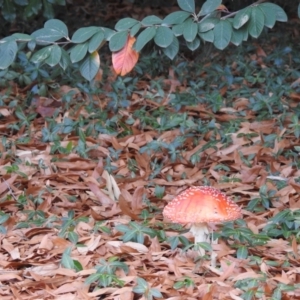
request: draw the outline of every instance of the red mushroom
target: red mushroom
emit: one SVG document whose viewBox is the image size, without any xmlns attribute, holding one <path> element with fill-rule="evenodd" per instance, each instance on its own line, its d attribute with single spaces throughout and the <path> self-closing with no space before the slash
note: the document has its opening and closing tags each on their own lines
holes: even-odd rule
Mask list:
<svg viewBox="0 0 300 300">
<path fill-rule="evenodd" d="M 199 186 L 197 187 L 192 187 L 186 190 L 177 196 L 170 202 L 166 206 L 163 211 L 164 217 L 174 222 L 184 224 L 191 223 L 193 224 L 190 230 L 195 238 L 195 243 L 204 242 L 210 242 L 209 231 L 207 223 L 219 223 L 225 221 L 230 221 L 235 220 L 241 217 L 241 208 L 226 195 L 226 194 L 215 188 L 207 186 Z M 199 250 L 200 255 L 204 255 L 204 249 Z"/>
</svg>

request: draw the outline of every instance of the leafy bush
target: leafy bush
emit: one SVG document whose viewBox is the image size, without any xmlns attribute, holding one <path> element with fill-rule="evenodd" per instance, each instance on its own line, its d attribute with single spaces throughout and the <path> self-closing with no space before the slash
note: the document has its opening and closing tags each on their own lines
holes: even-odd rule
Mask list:
<svg viewBox="0 0 300 300">
<path fill-rule="evenodd" d="M 107 42 L 112 55 L 113 67 L 117 74 L 124 75 L 131 71 L 137 62 L 141 51 L 152 40 L 169 59 L 174 59 L 179 51 L 181 41 L 193 52 L 200 47 L 202 43 L 212 43 L 216 48 L 223 50 L 231 43 L 237 46 L 250 37 L 258 38 L 265 27 L 272 28 L 277 21 L 286 22 L 288 17 L 281 7 L 272 3 L 255 3 L 239 11 L 230 13 L 225 6 L 221 4 L 223 0 L 207 0 L 202 6 L 199 12 L 196 12 L 195 0 L 178 0 L 179 10 L 171 13 L 163 19 L 153 15 L 145 17 L 141 21 L 130 18 L 121 19 L 116 24 L 114 30 L 105 27 L 91 26 L 78 29 L 70 38 L 68 29 L 64 22 L 56 19 L 48 20 L 41 29 L 34 31 L 31 35 L 19 33 L 3 38 L 0 42 L 0 70 L 0 77 L 5 76 L 9 67 L 13 64 L 19 52 L 25 53 L 27 58 L 39 68 L 46 66 L 53 68 L 58 66 L 65 71 L 72 64 L 76 66 L 84 78 L 89 81 L 93 80 L 99 71 L 100 65 L 99 51 Z"/>
</svg>

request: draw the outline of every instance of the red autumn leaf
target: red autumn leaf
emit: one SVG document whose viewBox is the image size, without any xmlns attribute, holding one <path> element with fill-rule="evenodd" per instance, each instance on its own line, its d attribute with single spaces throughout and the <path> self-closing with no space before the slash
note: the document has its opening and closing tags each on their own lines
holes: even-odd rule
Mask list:
<svg viewBox="0 0 300 300">
<path fill-rule="evenodd" d="M 119 75 L 123 76 L 130 72 L 134 67 L 137 62 L 139 57 L 139 53 L 131 48 L 136 40 L 134 37 L 132 37 L 128 36 L 127 42 L 125 44 L 123 48 L 119 51 L 112 54 L 112 61 L 115 72 Z"/>
</svg>

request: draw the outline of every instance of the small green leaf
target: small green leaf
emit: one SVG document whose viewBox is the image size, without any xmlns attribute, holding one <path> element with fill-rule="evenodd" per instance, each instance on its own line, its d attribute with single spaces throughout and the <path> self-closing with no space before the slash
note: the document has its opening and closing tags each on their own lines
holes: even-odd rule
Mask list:
<svg viewBox="0 0 300 300">
<path fill-rule="evenodd" d="M 201 39 L 205 41 L 210 42 L 212 43 L 214 40 L 214 34 L 213 30 L 209 30 L 211 31 L 201 32 L 198 33 L 198 34 L 201 38 Z"/>
<path fill-rule="evenodd" d="M 50 56 L 51 52 L 51 46 L 50 46 L 43 48 L 34 53 L 32 57 L 31 58 L 31 62 L 36 63 L 40 63 L 47 59 Z"/>
<path fill-rule="evenodd" d="M 75 271 L 78 272 L 83 270 L 83 266 L 81 264 L 78 260 L 73 260 L 74 266 Z"/>
<path fill-rule="evenodd" d="M 89 284 L 99 281 L 101 274 L 97 273 L 93 273 L 95 274 L 92 274 L 86 278 L 85 282 L 83 283 L 88 284 Z"/>
<path fill-rule="evenodd" d="M 147 26 L 158 25 L 162 23 L 162 20 L 158 17 L 154 15 L 150 15 L 152 16 L 148 16 L 144 18 L 141 22 L 141 23 L 143 26 Z"/>
<path fill-rule="evenodd" d="M 299 2 L 298 8 L 297 12 L 298 10 L 298 18 L 300 18 L 300 4 Z"/>
<path fill-rule="evenodd" d="M 88 48 L 88 43 L 84 43 L 82 44 L 78 44 L 73 47 L 70 52 L 70 58 L 72 63 L 75 63 L 83 59 L 85 56 L 87 52 Z"/>
<path fill-rule="evenodd" d="M 58 64 L 61 58 L 61 49 L 58 45 L 54 45 L 50 47 L 51 51 L 50 55 L 49 56 L 45 61 L 45 63 L 49 65 L 51 67 L 53 67 Z"/>
<path fill-rule="evenodd" d="M 15 33 L 11 36 L 17 41 L 22 42 L 28 42 L 32 40 L 32 37 L 30 35 L 21 33 Z"/>
<path fill-rule="evenodd" d="M 0 224 L 2 224 L 6 222 L 9 218 L 9 215 L 8 214 L 4 214 L 0 216 Z"/>
<path fill-rule="evenodd" d="M 222 1 L 223 0 L 207 0 L 203 5 L 199 13 L 199 16 L 203 16 L 208 14 L 212 12 L 218 8 L 221 5 Z"/>
<path fill-rule="evenodd" d="M 216 18 L 208 18 L 206 19 L 202 19 L 204 20 L 199 23 L 198 24 L 198 28 L 199 32 L 206 32 L 214 28 L 217 23 L 219 23 L 220 19 Z"/>
<path fill-rule="evenodd" d="M 162 23 L 167 25 L 171 25 L 180 24 L 184 22 L 190 15 L 190 13 L 183 11 L 177 11 L 168 15 L 163 19 Z"/>
<path fill-rule="evenodd" d="M 118 21 L 115 26 L 115 30 L 120 31 L 122 31 L 127 30 L 131 28 L 138 23 L 140 22 L 132 18 L 127 17 L 129 18 L 125 18 Z"/>
<path fill-rule="evenodd" d="M 179 6 L 182 10 L 192 13 L 196 12 L 195 11 L 195 1 L 193 0 L 177 0 Z"/>
<path fill-rule="evenodd" d="M 154 27 L 148 27 L 139 34 L 135 43 L 134 48 L 137 52 L 140 52 L 144 47 L 147 43 L 153 39 L 156 33 L 156 28 Z"/>
<path fill-rule="evenodd" d="M 2 9 L 1 14 L 4 19 L 9 22 L 13 22 L 16 17 L 16 8 L 12 1 L 10 0 L 5 0 L 1 3 Z"/>
<path fill-rule="evenodd" d="M 92 37 L 92 36 L 102 30 L 101 29 L 101 28 L 94 26 L 89 26 L 91 27 L 86 27 L 78 29 L 73 35 L 71 40 L 72 40 L 73 43 L 82 43 L 86 41 Z"/>
<path fill-rule="evenodd" d="M 274 10 L 272 9 L 268 9 L 264 6 L 260 6 L 262 5 L 258 6 L 262 11 L 264 15 L 265 19 L 264 20 L 264 25 L 269 28 L 273 28 L 276 22 L 276 14 Z"/>
<path fill-rule="evenodd" d="M 184 26 L 183 35 L 184 39 L 188 42 L 192 42 L 195 38 L 198 32 L 198 25 L 192 20 L 194 19 L 189 18 L 184 22 Z"/>
<path fill-rule="evenodd" d="M 66 25 L 61 21 L 57 19 L 51 19 L 53 20 L 49 20 L 44 24 L 44 28 L 52 29 L 60 33 L 61 35 L 62 36 L 66 38 L 68 37 L 68 29 Z"/>
<path fill-rule="evenodd" d="M 178 24 L 173 26 L 172 29 L 173 32 L 175 36 L 179 36 L 183 35 L 184 25 L 184 23 L 180 24 Z"/>
<path fill-rule="evenodd" d="M 128 33 L 127 30 L 125 31 L 121 31 L 114 34 L 110 39 L 109 43 L 109 47 L 110 51 L 115 52 L 116 52 L 122 49 L 124 46 L 126 42 L 128 37 Z"/>
<path fill-rule="evenodd" d="M 226 20 L 219 20 L 221 21 L 217 24 L 216 25 L 213 30 L 214 36 L 214 46 L 219 49 L 222 50 L 226 47 L 227 47 L 230 42 L 233 29 L 232 31 L 232 28 L 230 22 Z"/>
<path fill-rule="evenodd" d="M 177 289 L 181 289 L 181 288 L 185 287 L 185 282 L 183 281 L 176 281 L 178 282 L 174 283 L 173 288 L 177 290 Z"/>
<path fill-rule="evenodd" d="M 85 60 L 82 63 L 80 67 L 80 71 L 82 76 L 89 81 L 91 81 L 96 75 L 99 69 L 100 65 L 100 58 L 98 52 L 95 51 L 95 52 L 87 56 Z"/>
<path fill-rule="evenodd" d="M 188 48 L 192 51 L 195 51 L 198 47 L 199 49 L 200 43 L 200 39 L 196 37 L 192 42 L 188 42 L 186 43 Z"/>
<path fill-rule="evenodd" d="M 32 40 L 27 43 L 27 47 L 28 47 L 30 51 L 34 51 L 35 47 L 36 47 L 36 43 L 35 40 Z"/>
<path fill-rule="evenodd" d="M 260 8 L 273 11 L 275 12 L 276 20 L 282 22 L 286 22 L 288 19 L 286 14 L 284 10 L 279 6 L 273 3 L 263 3 L 259 5 Z"/>
<path fill-rule="evenodd" d="M 251 14 L 251 9 L 248 7 L 241 10 L 237 13 L 233 19 L 233 27 L 236 29 L 238 29 L 248 22 L 250 18 Z"/>
<path fill-rule="evenodd" d="M 165 48 L 169 46 L 172 42 L 174 38 L 174 35 L 171 29 L 167 27 L 163 26 L 162 26 L 157 29 L 156 34 L 154 38 L 154 42 L 159 46 L 163 48 Z"/>
<path fill-rule="evenodd" d="M 65 50 L 61 48 L 61 59 L 59 63 L 59 64 L 63 70 L 66 70 L 67 68 L 71 63 L 70 58 L 68 54 Z"/>
<path fill-rule="evenodd" d="M 245 29 L 241 28 L 239 30 L 233 29 L 231 39 L 231 44 L 232 42 L 235 46 L 239 46 L 242 43 L 244 35 L 244 33 Z M 247 28 L 246 29 L 247 31 Z"/>
<path fill-rule="evenodd" d="M 240 259 L 246 259 L 248 256 L 248 250 L 246 246 L 240 246 L 237 251 L 237 258 Z"/>
<path fill-rule="evenodd" d="M 163 298 L 162 294 L 161 293 L 158 289 L 154 288 L 150 288 L 152 289 L 150 290 L 153 297 L 159 298 Z"/>
<path fill-rule="evenodd" d="M 79 238 L 77 233 L 73 231 L 72 231 L 68 233 L 68 237 L 69 241 L 76 245 L 78 242 L 78 240 Z"/>
<path fill-rule="evenodd" d="M 196 244 L 198 245 L 196 246 L 198 246 L 207 251 L 212 251 L 212 247 L 210 243 L 206 242 L 200 242 Z"/>
<path fill-rule="evenodd" d="M 64 37 L 61 32 L 56 30 L 57 29 L 43 28 L 32 33 L 31 36 L 35 38 L 37 44 L 42 45 L 47 45 L 57 41 Z"/>
<path fill-rule="evenodd" d="M 99 50 L 98 49 L 104 40 L 104 35 L 103 31 L 99 31 L 98 33 L 94 34 L 90 40 L 89 39 L 88 48 L 89 53 L 91 53 L 97 50 Z"/>
<path fill-rule="evenodd" d="M 0 43 L 0 69 L 5 69 L 9 67 L 13 62 L 15 59 L 18 49 L 17 43 L 13 40 L 11 41 L 7 41 L 1 40 Z"/>
<path fill-rule="evenodd" d="M 112 36 L 116 33 L 115 31 L 109 28 L 104 27 L 100 27 L 100 28 L 104 33 L 104 39 L 108 41 L 109 41 Z"/>
<path fill-rule="evenodd" d="M 257 38 L 261 33 L 264 27 L 264 15 L 262 11 L 259 7 L 254 6 L 254 7 L 251 8 L 251 17 L 248 23 L 248 29 L 249 33 L 252 37 Z"/>
<path fill-rule="evenodd" d="M 53 19 L 54 17 L 54 12 L 53 5 L 47 0 L 42 0 L 43 8 L 43 17 L 45 17 L 47 19 Z"/>
<path fill-rule="evenodd" d="M 132 37 L 136 35 L 139 31 L 141 27 L 141 23 L 138 23 L 132 27 L 130 31 L 130 36 Z"/>
<path fill-rule="evenodd" d="M 74 263 L 72 258 L 70 257 L 71 253 L 71 247 L 68 247 L 63 253 L 61 261 L 62 266 L 68 269 L 74 269 Z"/>
</svg>

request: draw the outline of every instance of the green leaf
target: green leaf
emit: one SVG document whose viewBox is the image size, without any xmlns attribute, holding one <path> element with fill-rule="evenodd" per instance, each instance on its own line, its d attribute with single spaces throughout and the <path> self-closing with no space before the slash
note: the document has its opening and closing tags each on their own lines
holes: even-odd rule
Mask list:
<svg viewBox="0 0 300 300">
<path fill-rule="evenodd" d="M 111 37 L 115 34 L 115 31 L 109 28 L 104 27 L 100 27 L 100 28 L 104 33 L 104 39 L 108 41 L 109 41 Z"/>
<path fill-rule="evenodd" d="M 0 43 L 0 69 L 5 69 L 9 67 L 13 62 L 15 59 L 18 49 L 18 47 L 16 41 L 12 40 L 13 41 L 5 41 L 1 40 Z"/>
<path fill-rule="evenodd" d="M 174 38 L 174 35 L 171 29 L 167 27 L 163 26 L 162 26 L 157 29 L 156 34 L 154 38 L 154 42 L 159 46 L 163 48 L 165 48 L 169 46 L 172 42 Z"/>
<path fill-rule="evenodd" d="M 43 17 L 45 17 L 47 19 L 53 19 L 54 17 L 54 12 L 53 5 L 47 0 L 42 0 L 43 6 Z"/>
<path fill-rule="evenodd" d="M 95 53 L 90 54 L 83 62 L 80 67 L 80 71 L 82 76 L 89 81 L 91 81 L 96 75 L 99 69 L 100 65 L 100 58 L 98 52 L 93 52 Z"/>
<path fill-rule="evenodd" d="M 203 5 L 199 13 L 199 16 L 203 16 L 208 14 L 212 12 L 218 8 L 221 5 L 222 1 L 223 0 L 207 0 Z"/>
<path fill-rule="evenodd" d="M 298 8 L 297 12 L 298 10 L 298 18 L 300 18 L 300 4 L 299 2 Z"/>
<path fill-rule="evenodd" d="M 233 27 L 236 29 L 238 29 L 248 22 L 250 18 L 251 14 L 251 8 L 248 7 L 241 10 L 237 13 L 233 19 Z"/>
<path fill-rule="evenodd" d="M 14 0 L 15 3 L 21 6 L 25 6 L 28 5 L 28 1 L 26 0 Z"/>
<path fill-rule="evenodd" d="M 262 11 L 259 7 L 255 6 L 251 8 L 251 17 L 248 23 L 248 29 L 249 33 L 252 37 L 257 38 L 261 33 L 264 27 L 264 15 Z"/>
<path fill-rule="evenodd" d="M 118 21 L 115 26 L 115 30 L 120 31 L 122 31 L 127 30 L 131 28 L 138 23 L 140 22 L 132 18 L 127 17 L 129 18 L 125 18 Z"/>
<path fill-rule="evenodd" d="M 192 42 L 195 38 L 198 32 L 198 25 L 192 20 L 194 19 L 189 18 L 184 22 L 184 26 L 183 35 L 184 39 L 188 42 Z"/>
<path fill-rule="evenodd" d="M 172 42 L 168 47 L 164 48 L 163 49 L 164 54 L 172 60 L 174 59 L 177 54 L 179 50 L 179 42 L 177 38 L 175 37 L 174 37 Z"/>
<path fill-rule="evenodd" d="M 68 37 L 68 29 L 66 25 L 61 21 L 57 19 L 51 19 L 53 20 L 49 20 L 44 24 L 44 28 L 47 28 L 52 29 L 60 33 L 61 35 L 62 36 L 66 38 Z"/>
<path fill-rule="evenodd" d="M 214 28 L 216 24 L 218 24 L 220 21 L 220 19 L 216 18 L 208 18 L 204 19 L 199 23 L 198 24 L 198 28 L 199 32 L 206 32 Z"/>
<path fill-rule="evenodd" d="M 69 241 L 76 245 L 78 242 L 78 240 L 79 238 L 77 233 L 73 231 L 72 231 L 68 233 L 68 237 Z"/>
<path fill-rule="evenodd" d="M 88 45 L 88 49 L 89 53 L 91 53 L 97 50 L 99 50 L 98 49 L 102 43 L 104 39 L 104 35 L 103 31 L 100 31 L 98 32 L 92 36 L 92 37 L 89 41 Z"/>
<path fill-rule="evenodd" d="M 159 290 L 155 288 L 151 288 L 150 293 L 151 291 L 152 296 L 158 298 L 163 298 L 163 296 Z"/>
<path fill-rule="evenodd" d="M 192 13 L 196 12 L 195 11 L 195 1 L 193 0 L 177 0 L 179 6 L 182 10 Z"/>
<path fill-rule="evenodd" d="M 171 25 L 180 24 L 184 22 L 190 15 L 190 13 L 183 11 L 177 11 L 168 15 L 163 19 L 162 23 L 167 25 Z"/>
<path fill-rule="evenodd" d="M 109 47 L 110 51 L 115 52 L 121 50 L 124 46 L 127 40 L 128 36 L 128 32 L 126 31 L 122 31 L 115 33 L 110 39 L 109 43 Z"/>
<path fill-rule="evenodd" d="M 162 23 L 162 20 L 158 17 L 154 15 L 150 15 L 152 16 L 148 16 L 144 18 L 141 22 L 142 25 L 144 26 L 148 26 L 157 25 Z"/>
<path fill-rule="evenodd" d="M 21 33 L 15 33 L 11 36 L 17 41 L 22 42 L 28 42 L 32 40 L 32 37 L 30 35 Z"/>
<path fill-rule="evenodd" d="M 273 28 L 276 22 L 276 14 L 274 10 L 272 9 L 268 9 L 264 6 L 260 6 L 262 5 L 258 6 L 262 11 L 264 15 L 265 19 L 264 20 L 264 25 L 269 28 Z"/>
<path fill-rule="evenodd" d="M 138 23 L 132 27 L 130 31 L 130 36 L 132 37 L 136 35 L 140 29 L 141 27 L 141 23 Z"/>
<path fill-rule="evenodd" d="M 75 271 L 78 272 L 83 270 L 83 266 L 81 264 L 78 260 L 73 260 L 74 266 Z"/>
<path fill-rule="evenodd" d="M 219 49 L 222 50 L 228 45 L 231 39 L 232 32 L 233 30 L 231 25 L 229 21 L 225 20 L 219 20 L 221 21 L 217 24 L 216 25 L 213 30 L 214 36 L 214 46 Z"/>
<path fill-rule="evenodd" d="M 270 10 L 275 12 L 276 20 L 282 22 L 286 22 L 288 19 L 286 14 L 283 9 L 279 6 L 273 3 L 263 3 L 258 6 L 262 9 Z"/>
<path fill-rule="evenodd" d="M 188 42 L 186 43 L 188 48 L 192 51 L 195 51 L 200 45 L 200 39 L 196 37 L 192 42 Z"/>
<path fill-rule="evenodd" d="M 38 0 L 29 0 L 28 6 L 27 4 L 24 8 L 23 18 L 27 19 L 33 16 L 38 14 L 42 7 L 42 1 Z"/>
<path fill-rule="evenodd" d="M 175 36 L 179 36 L 183 35 L 184 25 L 184 23 L 180 24 L 178 24 L 173 26 L 172 29 L 173 32 Z"/>
<path fill-rule="evenodd" d="M 51 48 L 51 52 L 49 56 L 45 61 L 45 63 L 49 65 L 51 67 L 53 67 L 58 64 L 61 58 L 61 49 L 58 45 L 54 45 L 49 48 Z"/>
<path fill-rule="evenodd" d="M 211 31 L 201 32 L 198 33 L 198 34 L 202 39 L 203 40 L 209 42 L 211 42 L 211 44 L 214 40 L 214 34 L 213 30 L 209 30 Z"/>
<path fill-rule="evenodd" d="M 56 30 L 57 29 L 46 28 L 42 28 L 32 33 L 31 36 L 35 38 L 37 44 L 42 45 L 47 45 L 57 41 L 64 37 L 61 32 Z"/>
<path fill-rule="evenodd" d="M 75 63 L 83 59 L 85 56 L 87 52 L 88 48 L 88 43 L 84 43 L 82 44 L 78 44 L 73 47 L 70 52 L 70 58 L 72 63 Z"/>
<path fill-rule="evenodd" d="M 32 57 L 31 58 L 31 62 L 36 63 L 40 63 L 47 59 L 50 56 L 51 52 L 51 46 L 50 46 L 43 48 L 34 53 Z"/>
<path fill-rule="evenodd" d="M 248 256 L 248 250 L 246 246 L 240 246 L 237 251 L 237 258 L 240 259 L 246 259 Z"/>
<path fill-rule="evenodd" d="M 35 49 L 36 45 L 36 44 L 35 40 L 32 40 L 27 43 L 27 46 L 31 52 L 32 51 Z"/>
<path fill-rule="evenodd" d="M 99 281 L 101 274 L 97 273 L 93 273 L 95 274 L 92 274 L 86 278 L 85 282 L 83 283 L 88 284 L 89 284 Z"/>
<path fill-rule="evenodd" d="M 137 282 L 138 286 L 142 287 L 144 290 L 145 291 L 148 289 L 148 285 L 147 281 L 146 281 L 142 278 L 141 277 L 137 277 Z"/>
<path fill-rule="evenodd" d="M 9 22 L 13 22 L 16 17 L 16 10 L 15 6 L 12 2 L 11 0 L 4 0 L 2 6 L 2 12 L 1 12 L 4 19 Z"/>
<path fill-rule="evenodd" d="M 244 31 L 248 29 L 246 28 L 247 29 L 243 29 L 245 27 L 238 29 L 239 30 L 233 29 L 231 39 L 231 44 L 232 42 L 235 46 L 239 46 L 242 42 L 244 37 Z"/>
<path fill-rule="evenodd" d="M 73 35 L 71 41 L 74 43 L 82 43 L 86 41 L 91 38 L 94 34 L 98 33 L 101 29 L 99 27 L 93 26 L 89 26 L 91 27 L 86 27 L 78 29 Z"/>
<path fill-rule="evenodd" d="M 149 27 L 147 28 L 139 34 L 135 43 L 134 48 L 137 52 L 140 52 L 144 47 L 147 43 L 153 39 L 156 33 L 156 28 L 154 27 Z"/>
<path fill-rule="evenodd" d="M 68 269 L 74 269 L 74 263 L 72 258 L 70 257 L 71 253 L 71 247 L 68 247 L 63 253 L 61 261 L 62 266 Z"/>
<path fill-rule="evenodd" d="M 9 215 L 8 214 L 4 214 L 0 216 L 0 224 L 2 224 L 6 222 L 9 218 Z"/>
<path fill-rule="evenodd" d="M 59 63 L 59 64 L 63 70 L 66 70 L 67 68 L 71 63 L 70 58 L 68 54 L 65 50 L 61 48 L 61 59 Z"/>
</svg>

